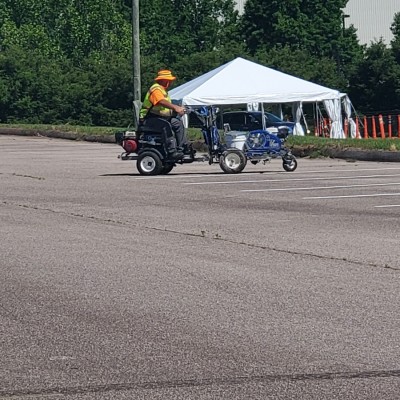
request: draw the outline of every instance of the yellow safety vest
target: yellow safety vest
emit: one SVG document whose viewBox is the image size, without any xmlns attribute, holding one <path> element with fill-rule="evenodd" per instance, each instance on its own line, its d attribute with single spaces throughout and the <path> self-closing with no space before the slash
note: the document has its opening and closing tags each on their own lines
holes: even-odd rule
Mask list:
<svg viewBox="0 0 400 400">
<path fill-rule="evenodd" d="M 145 118 L 149 112 L 149 111 L 153 114 L 159 115 L 163 117 L 168 117 L 172 116 L 172 110 L 169 109 L 161 105 L 157 105 L 153 106 L 149 98 L 153 91 L 157 89 L 161 90 L 165 97 L 167 101 L 172 102 L 167 92 L 164 87 L 157 83 L 156 83 L 151 86 L 144 99 L 141 110 L 139 115 L 141 119 Z"/>
</svg>

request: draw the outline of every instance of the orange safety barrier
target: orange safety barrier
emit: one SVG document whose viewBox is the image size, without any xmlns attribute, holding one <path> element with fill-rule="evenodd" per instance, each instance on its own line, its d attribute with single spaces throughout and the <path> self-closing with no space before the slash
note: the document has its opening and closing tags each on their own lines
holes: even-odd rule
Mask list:
<svg viewBox="0 0 400 400">
<path fill-rule="evenodd" d="M 320 121 L 315 121 L 315 136 L 322 136 L 322 122 Z"/>
<path fill-rule="evenodd" d="M 375 117 L 373 116 L 371 117 L 372 123 L 372 136 L 375 140 L 377 138 L 376 131 L 376 124 Z"/>
<path fill-rule="evenodd" d="M 325 118 L 324 117 L 323 124 L 323 129 L 324 135 L 325 137 L 329 137 L 330 135 L 329 123 L 329 119 Z"/>
<path fill-rule="evenodd" d="M 398 136 L 400 139 L 400 115 L 398 115 L 398 123 L 397 128 L 398 132 Z"/>
<path fill-rule="evenodd" d="M 315 119 L 314 120 L 314 134 L 317 138 L 318 135 L 319 137 L 318 126 Z"/>
<path fill-rule="evenodd" d="M 316 135 L 318 136 L 322 136 L 321 122 L 319 119 L 318 122 L 316 124 Z"/>
<path fill-rule="evenodd" d="M 368 139 L 369 135 L 368 134 L 367 117 L 365 115 L 363 119 L 364 127 L 364 139 Z"/>
<path fill-rule="evenodd" d="M 383 117 L 381 113 L 378 117 L 378 119 L 380 131 L 381 138 L 384 139 L 385 137 L 385 131 Z"/>
<path fill-rule="evenodd" d="M 390 139 L 395 138 L 400 138 L 400 114 L 397 115 L 397 124 L 396 121 L 396 116 L 389 115 L 388 113 L 385 117 L 381 114 L 373 116 L 363 116 L 361 121 L 361 117 L 355 116 L 356 134 L 356 138 L 362 138 L 367 139 L 371 137 L 375 140 L 378 136 L 383 139 L 388 138 Z M 349 120 L 345 119 L 344 122 L 344 131 L 345 137 L 348 137 L 350 127 Z M 385 118 L 387 118 L 387 128 L 385 125 Z M 372 125 L 368 126 L 369 122 Z M 360 124 L 362 126 L 360 129 Z M 379 127 L 376 125 L 379 124 Z"/>
</svg>

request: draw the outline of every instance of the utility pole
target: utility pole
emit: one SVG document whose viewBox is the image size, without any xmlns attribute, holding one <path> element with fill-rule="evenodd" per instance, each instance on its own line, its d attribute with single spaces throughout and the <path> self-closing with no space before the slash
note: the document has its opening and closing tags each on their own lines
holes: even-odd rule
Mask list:
<svg viewBox="0 0 400 400">
<path fill-rule="evenodd" d="M 133 75 L 133 105 L 134 119 L 135 129 L 137 128 L 139 116 L 139 112 L 141 107 L 141 99 L 140 60 L 140 52 L 139 29 L 139 0 L 132 0 L 132 53 Z"/>
<path fill-rule="evenodd" d="M 346 27 L 345 24 L 345 19 L 350 17 L 351 16 L 347 14 L 343 14 L 342 17 L 342 27 L 343 37 L 345 34 Z"/>
</svg>

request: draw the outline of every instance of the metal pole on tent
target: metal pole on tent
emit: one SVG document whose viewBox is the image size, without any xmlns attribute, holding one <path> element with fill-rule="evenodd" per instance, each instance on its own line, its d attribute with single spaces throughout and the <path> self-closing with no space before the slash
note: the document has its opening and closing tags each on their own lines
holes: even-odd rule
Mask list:
<svg viewBox="0 0 400 400">
<path fill-rule="evenodd" d="M 315 116 L 314 118 L 315 122 L 315 126 L 314 130 L 315 132 L 315 136 L 320 136 L 320 119 L 319 106 L 316 102 L 315 107 Z"/>
<path fill-rule="evenodd" d="M 302 111 L 302 115 L 304 124 L 306 128 L 306 133 L 308 134 L 310 133 L 309 129 L 305 116 L 303 109 Z"/>
<path fill-rule="evenodd" d="M 315 124 L 314 131 L 315 136 L 320 136 L 319 127 L 319 108 L 317 102 L 315 105 L 315 114 L 314 118 Z"/>
<path fill-rule="evenodd" d="M 264 110 L 264 106 L 263 102 L 261 102 L 261 106 L 262 120 L 262 129 L 265 130 L 266 130 L 266 124 Z"/>
</svg>

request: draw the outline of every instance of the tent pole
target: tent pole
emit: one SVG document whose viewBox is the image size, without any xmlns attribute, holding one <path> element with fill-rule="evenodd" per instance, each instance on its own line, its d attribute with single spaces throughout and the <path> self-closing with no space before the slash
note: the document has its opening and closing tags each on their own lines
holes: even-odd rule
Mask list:
<svg viewBox="0 0 400 400">
<path fill-rule="evenodd" d="M 265 103 L 261 102 L 261 106 L 262 118 L 262 128 L 265 132 L 266 128 L 265 116 L 264 111 L 264 104 Z"/>
<path fill-rule="evenodd" d="M 304 111 L 304 109 L 302 109 L 302 115 L 304 124 L 306 128 L 306 134 L 309 134 L 310 133 L 307 122 L 305 118 Z"/>
</svg>

